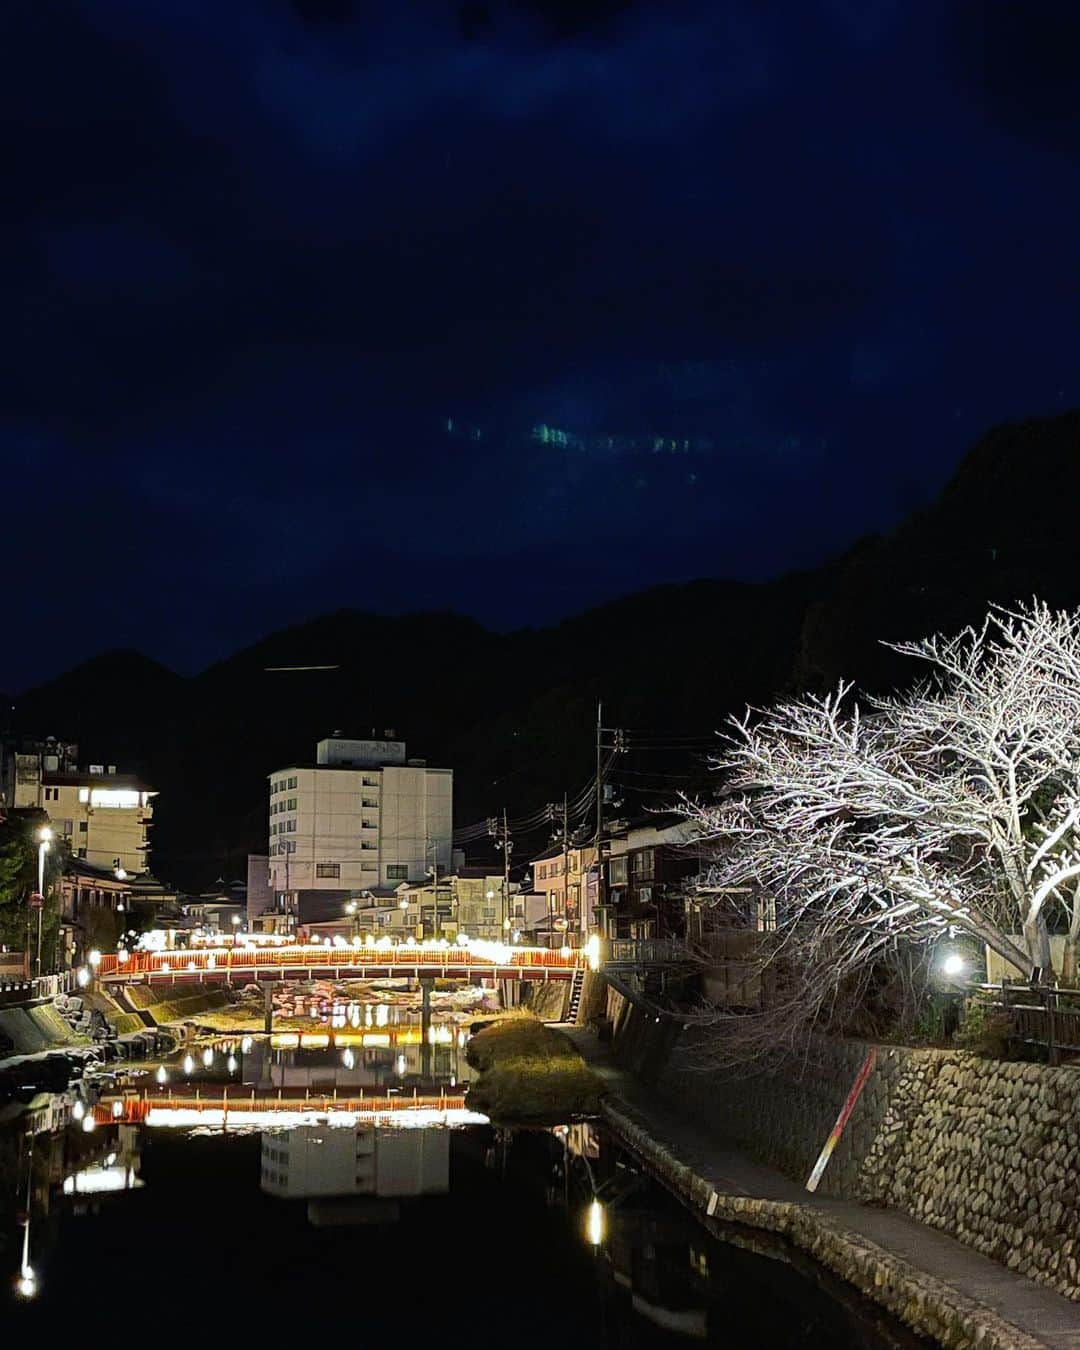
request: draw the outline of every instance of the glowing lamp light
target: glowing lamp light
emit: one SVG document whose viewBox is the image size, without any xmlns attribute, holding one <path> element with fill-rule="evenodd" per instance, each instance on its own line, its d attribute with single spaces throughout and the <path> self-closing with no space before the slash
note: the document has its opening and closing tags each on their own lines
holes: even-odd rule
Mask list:
<svg viewBox="0 0 1080 1350">
<path fill-rule="evenodd" d="M 243 1053 L 247 1053 L 251 1051 L 253 1044 L 253 1038 L 249 1035 L 243 1037 L 241 1041 L 241 1050 Z"/>
<path fill-rule="evenodd" d="M 117 958 L 118 964 L 125 964 L 129 958 L 129 953 L 125 948 L 121 947 L 117 951 Z"/>
<path fill-rule="evenodd" d="M 96 1127 L 96 1121 L 92 1113 L 87 1113 L 84 1117 L 82 1123 L 82 1128 L 84 1132 L 89 1133 L 94 1131 Z"/>
<path fill-rule="evenodd" d="M 606 1223 L 604 1209 L 600 1201 L 594 1198 L 588 1208 L 586 1216 L 586 1238 L 592 1246 L 599 1247 L 604 1241 Z"/>
<path fill-rule="evenodd" d="M 205 1068 L 209 1068 L 213 1065 L 214 1059 L 214 1052 L 212 1048 L 208 1046 L 202 1051 L 202 1062 Z"/>
<path fill-rule="evenodd" d="M 81 1099 L 76 1099 L 72 1108 L 72 1116 L 75 1121 L 81 1121 L 86 1113 L 85 1106 Z"/>
<path fill-rule="evenodd" d="M 407 1069 L 407 1061 L 405 1055 L 403 1054 L 398 1056 L 396 1063 L 396 1070 L 399 1077 L 404 1077 Z"/>
<path fill-rule="evenodd" d="M 89 951 L 87 959 L 90 966 L 95 970 L 101 964 L 102 956 L 101 951 L 95 948 Z"/>
<path fill-rule="evenodd" d="M 168 1074 L 163 1064 L 161 1064 L 156 1072 L 155 1077 L 158 1084 L 163 1085 L 167 1083 L 168 1079 Z"/>
<path fill-rule="evenodd" d="M 210 953 L 207 958 L 206 967 L 208 969 L 216 969 L 216 959 L 213 953 Z"/>
<path fill-rule="evenodd" d="M 226 1065 L 227 1071 L 231 1074 L 235 1073 L 237 1069 L 237 1061 L 234 1055 L 230 1054 L 227 1060 Z"/>
<path fill-rule="evenodd" d="M 600 964 L 600 939 L 599 935 L 594 933 L 589 938 L 586 944 L 585 950 L 590 970 L 594 971 L 598 971 Z"/>
<path fill-rule="evenodd" d="M 78 968 L 76 975 L 76 982 L 79 988 L 84 988 L 90 983 L 91 977 L 91 972 L 84 966 Z"/>
<path fill-rule="evenodd" d="M 560 948 L 560 954 L 564 959 L 569 958 L 572 953 L 572 949 L 569 945 L 565 944 Z"/>
<path fill-rule="evenodd" d="M 353 1069 L 355 1065 L 355 1057 L 353 1051 L 347 1047 L 342 1054 L 342 1060 L 343 1066 L 347 1069 Z"/>
<path fill-rule="evenodd" d="M 186 969 L 189 971 L 195 971 L 197 967 L 195 962 L 192 958 L 187 962 Z"/>
<path fill-rule="evenodd" d="M 166 974 L 171 973 L 171 965 L 167 962 L 163 962 L 159 968 L 160 972 Z"/>
<path fill-rule="evenodd" d="M 114 1119 L 119 1119 L 123 1114 L 123 1106 L 120 1100 L 115 1100 L 112 1105 L 112 1115 Z"/>
<path fill-rule="evenodd" d="M 16 1286 L 17 1293 L 24 1299 L 31 1299 L 36 1296 L 38 1289 L 37 1280 L 33 1268 L 28 1265 L 23 1265 Z"/>
<path fill-rule="evenodd" d="M 947 955 L 942 964 L 942 969 L 945 975 L 954 978 L 962 975 L 965 969 L 965 962 L 963 958 L 959 953 L 954 952 Z"/>
<path fill-rule="evenodd" d="M 195 1066 L 193 1057 L 189 1054 L 185 1055 L 182 1066 L 185 1075 L 190 1075 L 194 1070 Z"/>
</svg>

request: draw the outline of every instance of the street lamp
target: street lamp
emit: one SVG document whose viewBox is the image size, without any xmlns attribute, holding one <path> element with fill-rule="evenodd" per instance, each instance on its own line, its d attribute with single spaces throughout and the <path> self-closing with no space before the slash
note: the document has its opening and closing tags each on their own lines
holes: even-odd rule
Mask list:
<svg viewBox="0 0 1080 1350">
<path fill-rule="evenodd" d="M 45 855 L 49 851 L 53 834 L 50 826 L 44 824 L 38 831 L 38 889 L 36 899 L 36 905 L 38 913 L 36 962 L 36 971 L 39 978 L 42 973 L 42 927 L 44 903 L 44 891 Z"/>
<path fill-rule="evenodd" d="M 352 935 L 354 939 L 358 936 L 359 927 L 358 910 L 358 905 L 355 899 L 350 899 L 344 906 L 344 911 L 351 919 Z"/>
</svg>

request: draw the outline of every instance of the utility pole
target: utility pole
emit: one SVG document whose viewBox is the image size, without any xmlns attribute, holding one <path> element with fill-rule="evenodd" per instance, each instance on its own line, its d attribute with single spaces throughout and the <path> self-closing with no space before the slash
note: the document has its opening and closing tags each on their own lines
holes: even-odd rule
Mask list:
<svg viewBox="0 0 1080 1350">
<path fill-rule="evenodd" d="M 495 847 L 503 852 L 502 912 L 501 919 L 502 940 L 505 941 L 506 931 L 509 926 L 509 905 L 510 861 L 513 848 L 513 842 L 509 833 L 507 808 L 503 807 L 501 825 L 497 817 L 488 818 L 488 833 L 495 841 Z"/>
<path fill-rule="evenodd" d="M 512 850 L 512 842 L 509 835 L 507 810 L 504 805 L 503 812 L 503 865 L 504 869 L 503 890 L 502 921 L 502 941 L 505 942 L 509 916 L 510 857 Z"/>
<path fill-rule="evenodd" d="M 597 875 L 597 891 L 596 908 L 599 912 L 598 926 L 603 930 L 602 936 L 608 936 L 609 921 L 607 913 L 607 890 L 604 870 L 603 841 L 604 828 L 603 815 L 605 796 L 605 775 L 602 755 L 605 750 L 618 754 L 626 750 L 623 730 L 603 727 L 602 702 L 598 700 L 596 731 L 596 826 L 595 839 Z M 586 933 L 585 904 L 582 904 L 582 934 Z M 605 734 L 611 737 L 610 743 L 605 743 Z"/>
<path fill-rule="evenodd" d="M 602 853 L 603 811 L 603 802 L 604 788 L 602 766 L 602 701 L 598 700 L 596 732 L 596 834 L 595 838 L 597 877 L 597 892 L 596 907 L 599 917 L 600 926 L 606 931 L 607 925 L 605 904 L 606 898 Z"/>
<path fill-rule="evenodd" d="M 566 925 L 564 942 L 569 944 L 569 847 L 570 839 L 568 801 L 568 797 L 564 792 L 564 800 L 561 806 L 556 802 L 547 803 L 547 812 L 554 824 L 561 814 L 562 825 L 553 829 L 551 835 L 552 841 L 560 841 L 561 835 L 562 856 L 563 902 L 562 918 Z M 549 904 L 549 930 L 554 931 L 555 909 L 553 899 Z"/>
</svg>

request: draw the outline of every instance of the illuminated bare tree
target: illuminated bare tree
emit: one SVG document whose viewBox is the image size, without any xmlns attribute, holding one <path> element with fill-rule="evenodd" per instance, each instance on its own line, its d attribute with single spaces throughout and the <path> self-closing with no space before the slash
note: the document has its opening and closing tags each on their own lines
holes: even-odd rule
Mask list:
<svg viewBox="0 0 1080 1350">
<path fill-rule="evenodd" d="M 902 943 L 927 941 L 950 931 L 965 933 L 999 953 L 1026 975 L 1050 970 L 1047 906 L 1061 904 L 1071 912 L 1071 968 L 1080 922 L 1080 613 L 1057 613 L 1038 602 L 1013 612 L 995 609 L 979 629 L 897 646 L 929 668 L 927 681 L 910 694 L 868 701 L 862 710 L 844 685 L 835 694 L 790 701 L 736 723 L 714 765 L 723 778 L 716 802 L 685 804 L 701 841 L 713 849 L 704 891 L 720 898 L 748 885 L 773 897 L 776 908 L 776 933 L 763 939 L 763 960 L 781 969 L 772 1015 L 759 1017 L 761 1036 L 789 1040 L 820 1016 L 841 990 L 855 988 L 872 964 Z"/>
</svg>

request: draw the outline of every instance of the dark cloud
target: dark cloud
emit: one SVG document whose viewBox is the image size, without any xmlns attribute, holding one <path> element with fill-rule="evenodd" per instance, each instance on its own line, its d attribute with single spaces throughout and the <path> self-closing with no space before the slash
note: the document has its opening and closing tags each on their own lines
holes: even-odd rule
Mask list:
<svg viewBox="0 0 1080 1350">
<path fill-rule="evenodd" d="M 0 111 L 9 135 L 9 208 L 0 219 L 10 349 L 0 375 L 0 430 L 12 501 L 39 500 L 45 464 L 52 534 L 43 550 L 35 512 L 12 513 L 8 553 L 33 560 L 36 588 L 15 598 L 17 641 L 0 684 L 19 684 L 93 648 L 125 642 L 189 668 L 268 627 L 332 605 L 454 607 L 504 625 L 531 622 L 636 586 L 703 573 L 755 576 L 813 561 L 925 499 L 987 423 L 1076 401 L 1078 186 L 1067 162 L 1076 120 L 1068 94 L 1069 10 L 820 1 L 779 11 L 749 3 L 440 3 L 382 6 L 334 1 L 24 0 L 0 11 Z M 690 457 L 631 449 L 649 438 L 708 442 Z M 565 448 L 530 435 L 539 422 L 571 432 Z M 89 546 L 108 566 L 80 583 Z M 50 637 L 63 615 L 62 655 Z"/>
</svg>

